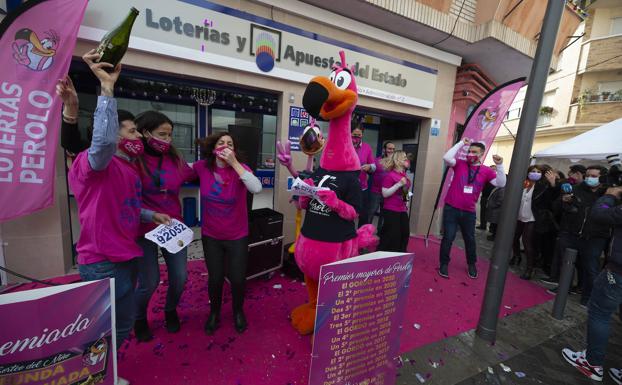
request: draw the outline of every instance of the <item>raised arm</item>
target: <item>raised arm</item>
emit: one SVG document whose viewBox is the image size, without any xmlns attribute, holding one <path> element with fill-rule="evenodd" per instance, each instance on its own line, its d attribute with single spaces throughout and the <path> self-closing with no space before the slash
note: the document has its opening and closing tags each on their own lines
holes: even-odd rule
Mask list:
<svg viewBox="0 0 622 385">
<path fill-rule="evenodd" d="M 456 156 L 459 151 L 464 145 L 468 145 L 468 139 L 464 139 L 464 140 L 457 143 L 444 154 L 443 159 L 446 164 L 451 167 L 455 166 L 456 164 Z"/>
</svg>

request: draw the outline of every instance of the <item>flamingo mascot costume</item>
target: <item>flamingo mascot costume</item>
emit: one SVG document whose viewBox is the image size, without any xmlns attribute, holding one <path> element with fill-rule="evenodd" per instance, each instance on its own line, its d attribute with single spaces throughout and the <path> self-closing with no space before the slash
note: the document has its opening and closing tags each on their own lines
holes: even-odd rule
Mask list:
<svg viewBox="0 0 622 385">
<path fill-rule="evenodd" d="M 300 196 L 299 206 L 306 211 L 303 227 L 296 243 L 294 256 L 304 275 L 310 301 L 295 308 L 291 314 L 292 325 L 302 335 L 311 334 L 314 329 L 320 266 L 358 255 L 360 249 L 377 243 L 377 239 L 373 235 L 375 228 L 371 225 L 364 225 L 357 231 L 354 223 L 361 205 L 362 194 L 359 179 L 361 168 L 359 160 L 352 143 L 350 126 L 352 115 L 358 100 L 356 83 L 352 71 L 346 64 L 344 51 L 339 51 L 341 62 L 334 67 L 329 77 L 318 76 L 310 80 L 303 97 L 303 106 L 312 117 L 329 120 L 328 138 L 320 159 L 320 166 L 306 182 L 319 187 L 326 187 L 331 190 L 318 191 L 318 200 Z"/>
</svg>

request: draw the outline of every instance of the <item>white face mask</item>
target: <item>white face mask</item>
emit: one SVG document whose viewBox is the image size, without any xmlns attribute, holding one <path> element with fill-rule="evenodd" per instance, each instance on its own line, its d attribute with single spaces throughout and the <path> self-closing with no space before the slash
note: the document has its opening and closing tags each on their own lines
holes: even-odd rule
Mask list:
<svg viewBox="0 0 622 385">
<path fill-rule="evenodd" d="M 599 177 L 586 177 L 585 179 L 585 183 L 590 187 L 596 187 L 600 184 Z"/>
</svg>

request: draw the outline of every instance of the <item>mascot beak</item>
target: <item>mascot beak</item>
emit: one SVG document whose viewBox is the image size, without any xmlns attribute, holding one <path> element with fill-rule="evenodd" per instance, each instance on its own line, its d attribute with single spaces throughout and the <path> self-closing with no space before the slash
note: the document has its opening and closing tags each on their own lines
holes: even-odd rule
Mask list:
<svg viewBox="0 0 622 385">
<path fill-rule="evenodd" d="M 38 55 L 43 56 L 52 56 L 55 54 L 55 50 L 45 48 L 38 37 L 35 32 L 27 28 L 25 28 L 18 31 L 15 36 L 15 40 L 25 40 L 30 42 L 33 46 L 32 52 Z"/>
<path fill-rule="evenodd" d="M 349 89 L 343 90 L 339 89 L 328 77 L 319 76 L 312 79 L 309 83 L 303 96 L 303 106 L 308 113 L 315 118 L 321 117 L 326 120 L 330 120 L 343 115 L 356 104 L 357 98 L 356 93 Z"/>
</svg>

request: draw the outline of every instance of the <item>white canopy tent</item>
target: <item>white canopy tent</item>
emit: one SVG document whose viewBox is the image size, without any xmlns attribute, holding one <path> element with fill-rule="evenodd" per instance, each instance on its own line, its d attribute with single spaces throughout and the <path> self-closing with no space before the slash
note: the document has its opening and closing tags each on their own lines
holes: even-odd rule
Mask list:
<svg viewBox="0 0 622 385">
<path fill-rule="evenodd" d="M 619 119 L 593 129 L 577 136 L 535 153 L 533 157 L 538 159 L 543 158 L 556 158 L 569 159 L 573 162 L 577 162 L 581 160 L 605 161 L 606 156 L 622 153 L 622 119 Z"/>
</svg>

